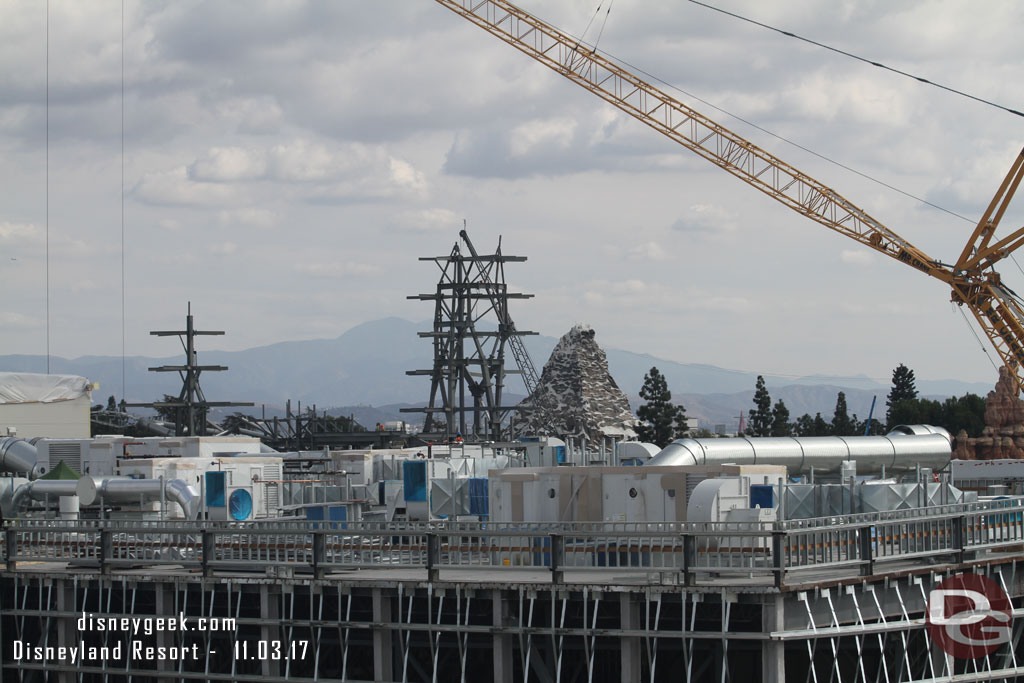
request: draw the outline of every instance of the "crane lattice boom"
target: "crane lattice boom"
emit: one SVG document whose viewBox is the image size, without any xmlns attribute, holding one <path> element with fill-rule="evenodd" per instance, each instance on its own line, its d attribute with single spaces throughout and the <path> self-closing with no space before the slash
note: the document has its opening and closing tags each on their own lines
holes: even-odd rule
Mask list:
<svg viewBox="0 0 1024 683">
<path fill-rule="evenodd" d="M 1002 285 L 993 265 L 1024 243 L 1024 227 L 992 245 L 992 236 L 1024 174 L 1024 151 L 1019 155 L 954 266 L 933 259 L 834 190 L 703 115 L 575 39 L 504 0 L 434 0 L 536 60 L 795 211 L 835 231 L 951 285 L 953 302 L 968 306 L 1023 391 L 1024 378 L 1024 310 L 1014 293 Z"/>
</svg>

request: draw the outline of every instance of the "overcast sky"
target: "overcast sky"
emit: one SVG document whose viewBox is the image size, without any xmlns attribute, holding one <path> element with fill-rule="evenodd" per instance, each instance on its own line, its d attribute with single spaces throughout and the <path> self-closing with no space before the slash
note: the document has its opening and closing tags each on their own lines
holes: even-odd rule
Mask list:
<svg viewBox="0 0 1024 683">
<path fill-rule="evenodd" d="M 173 356 L 178 345 L 147 332 L 181 327 L 189 299 L 199 328 L 226 330 L 201 348 L 241 349 L 285 340 L 335 337 L 361 322 L 387 316 L 429 320 L 432 308 L 405 296 L 434 290 L 437 268 L 416 258 L 449 252 L 465 219 L 479 251 L 491 252 L 501 234 L 504 252 L 530 258 L 506 269 L 511 287 L 537 295 L 511 308 L 518 327 L 560 337 L 575 321 L 591 324 L 600 344 L 672 359 L 773 374 L 888 377 L 901 361 L 922 377 L 995 382 L 992 364 L 941 283 L 802 218 L 429 0 L 216 1 L 125 2 L 122 101 L 121 1 L 51 0 L 49 23 L 49 251 L 50 353 L 60 357 L 122 354 L 122 191 L 123 187 L 126 353 Z M 977 221 L 1024 142 L 1024 119 L 687 3 L 617 0 L 603 28 L 600 48 L 683 90 L 872 177 Z M 873 0 L 713 1 L 720 7 L 1024 111 L 1024 5 L 1015 0 L 904 2 Z M 46 352 L 46 2 L 9 0 L 0 5 L 0 354 Z M 674 95 L 833 188 L 936 259 L 954 262 L 974 226 L 823 161 L 678 92 Z M 521 1 L 521 6 L 575 35 L 586 28 L 599 0 Z M 1024 273 L 1009 260 L 998 268 L 1010 286 L 1024 292 Z M 1023 196 L 1004 221 L 1002 235 L 1024 224 Z M 585 37 L 596 40 L 600 17 Z"/>
</svg>

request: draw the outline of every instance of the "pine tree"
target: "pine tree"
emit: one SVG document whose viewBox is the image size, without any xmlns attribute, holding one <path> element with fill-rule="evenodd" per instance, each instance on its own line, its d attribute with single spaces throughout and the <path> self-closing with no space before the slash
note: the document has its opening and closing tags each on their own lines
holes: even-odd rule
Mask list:
<svg viewBox="0 0 1024 683">
<path fill-rule="evenodd" d="M 680 435 L 680 426 L 685 434 L 686 423 L 684 407 L 671 404 L 671 395 L 664 377 L 655 366 L 645 375 L 640 397 L 646 402 L 636 410 L 642 424 L 637 429 L 639 440 L 664 447 L 676 436 Z"/>
<path fill-rule="evenodd" d="M 793 432 L 793 425 L 789 422 L 791 413 L 780 398 L 775 404 L 772 410 L 772 421 L 771 436 L 778 437 L 791 436 Z"/>
<path fill-rule="evenodd" d="M 827 436 L 831 434 L 830 426 L 823 418 L 820 412 L 815 414 L 816 415 L 812 423 L 810 436 Z"/>
<path fill-rule="evenodd" d="M 892 388 L 887 398 L 886 405 L 887 407 L 886 418 L 887 425 L 891 428 L 894 423 L 892 417 L 893 409 L 899 401 L 917 399 L 918 393 L 915 384 L 914 371 L 901 364 L 893 370 L 892 379 Z"/>
<path fill-rule="evenodd" d="M 854 422 L 849 416 L 845 394 L 844 392 L 838 392 L 837 402 L 833 418 L 831 424 L 831 434 L 838 436 L 853 436 L 855 427 Z"/>
<path fill-rule="evenodd" d="M 810 415 L 805 413 L 797 419 L 793 425 L 794 430 L 797 436 L 813 436 L 813 426 L 814 420 Z"/>
<path fill-rule="evenodd" d="M 763 377 L 759 375 L 757 378 L 755 392 L 753 400 L 755 406 L 754 410 L 749 411 L 749 423 L 746 430 L 747 435 L 763 437 L 771 435 L 773 420 L 771 399 Z"/>
</svg>

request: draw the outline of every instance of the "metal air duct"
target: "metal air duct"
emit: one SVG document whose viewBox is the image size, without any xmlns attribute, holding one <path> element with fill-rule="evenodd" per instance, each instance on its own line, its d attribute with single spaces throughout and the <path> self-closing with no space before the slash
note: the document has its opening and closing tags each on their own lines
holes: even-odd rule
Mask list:
<svg viewBox="0 0 1024 683">
<path fill-rule="evenodd" d="M 158 500 L 162 497 L 177 504 L 181 509 L 186 519 L 193 520 L 197 518 L 200 505 L 199 498 L 185 482 L 179 479 L 135 479 L 123 477 L 98 477 L 84 476 L 76 482 L 77 486 L 76 491 L 83 505 L 91 505 L 101 499 L 112 502 L 137 502 L 141 500 Z"/>
<path fill-rule="evenodd" d="M 33 441 L 11 437 L 7 437 L 0 440 L 0 471 L 20 473 L 27 473 L 28 479 L 37 479 L 46 472 L 46 468 L 43 464 L 38 462 L 38 453 Z"/>
<path fill-rule="evenodd" d="M 888 471 L 913 470 L 918 466 L 931 468 L 936 471 L 944 469 L 951 460 L 952 438 L 944 428 L 926 425 L 898 426 L 885 436 L 854 437 L 746 437 L 726 439 L 710 438 L 676 440 L 648 461 L 646 465 L 704 465 L 743 464 L 784 465 L 793 474 L 815 471 L 822 472 L 838 471 L 841 462 L 856 461 L 858 473 L 877 472 L 884 468 Z"/>
<path fill-rule="evenodd" d="M 23 502 L 27 499 L 44 500 L 55 497 L 77 496 L 77 480 L 36 480 L 19 486 L 12 496 L 12 508 L 16 516 Z"/>
</svg>

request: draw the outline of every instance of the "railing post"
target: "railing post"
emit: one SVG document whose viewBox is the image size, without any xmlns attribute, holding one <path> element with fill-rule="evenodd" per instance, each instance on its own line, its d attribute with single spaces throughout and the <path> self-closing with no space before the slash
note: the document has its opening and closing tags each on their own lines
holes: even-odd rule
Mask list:
<svg viewBox="0 0 1024 683">
<path fill-rule="evenodd" d="M 786 534 L 784 529 L 773 528 L 772 533 L 772 545 L 774 578 L 774 583 L 777 588 L 781 588 L 784 583 L 785 561 L 783 550 L 784 544 L 783 542 Z"/>
<path fill-rule="evenodd" d="M 439 557 L 439 550 L 440 546 L 438 536 L 434 533 L 426 533 L 426 563 L 428 579 L 429 582 L 435 582 L 439 580 L 439 569 L 435 566 Z"/>
<path fill-rule="evenodd" d="M 314 531 L 312 538 L 313 543 L 312 552 L 312 561 L 313 575 L 315 579 L 322 579 L 324 575 L 324 569 L 322 566 L 326 559 L 326 534 L 321 531 Z"/>
<path fill-rule="evenodd" d="M 874 564 L 872 542 L 872 531 L 873 527 L 862 527 L 859 531 L 859 549 L 861 562 L 860 571 L 860 576 L 872 576 L 874 572 Z"/>
<path fill-rule="evenodd" d="M 952 542 L 955 553 L 955 561 L 959 564 L 965 563 L 965 544 L 966 516 L 960 516 L 952 518 Z"/>
<path fill-rule="evenodd" d="M 15 529 L 11 527 L 6 529 L 5 549 L 6 557 L 5 556 L 7 570 L 12 572 L 16 570 L 17 544 L 17 533 Z"/>
<path fill-rule="evenodd" d="M 112 532 L 106 528 L 101 528 L 99 538 L 99 569 L 101 574 L 107 574 L 110 570 L 113 553 Z"/>
<path fill-rule="evenodd" d="M 215 536 L 212 530 L 204 528 L 201 532 L 202 546 L 202 554 L 201 563 L 203 576 L 207 577 L 211 576 L 213 570 L 209 563 L 214 558 L 215 548 Z"/>
<path fill-rule="evenodd" d="M 558 584 L 562 583 L 563 577 L 563 573 L 561 569 L 563 551 L 564 547 L 563 544 L 564 540 L 561 534 L 549 534 L 550 544 L 550 564 L 552 576 L 552 582 Z"/>
<path fill-rule="evenodd" d="M 695 543 L 695 539 L 691 534 L 685 533 L 682 535 L 683 551 L 683 565 L 681 569 L 683 576 L 683 585 L 692 587 L 694 579 L 693 567 Z"/>
</svg>

